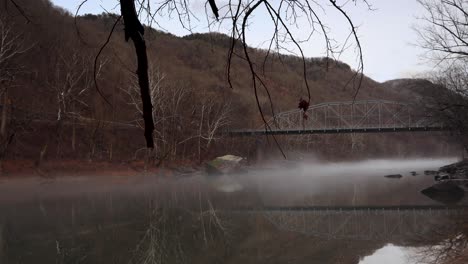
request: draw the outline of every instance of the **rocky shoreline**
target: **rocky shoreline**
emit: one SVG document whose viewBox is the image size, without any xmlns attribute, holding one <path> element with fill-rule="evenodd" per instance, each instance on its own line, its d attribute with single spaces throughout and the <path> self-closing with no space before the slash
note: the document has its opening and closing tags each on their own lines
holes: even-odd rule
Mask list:
<svg viewBox="0 0 468 264">
<path fill-rule="evenodd" d="M 464 160 L 448 165 L 441 167 L 438 171 L 438 176 L 443 177 L 443 176 L 447 176 L 451 179 L 468 179 L 468 159 L 464 159 Z"/>
<path fill-rule="evenodd" d="M 434 179 L 435 183 L 431 186 L 421 191 L 425 195 L 434 200 L 446 204 L 454 204 L 459 202 L 465 197 L 465 193 L 468 189 L 468 159 L 463 160 L 455 163 L 440 167 L 438 171 L 434 171 Z"/>
</svg>

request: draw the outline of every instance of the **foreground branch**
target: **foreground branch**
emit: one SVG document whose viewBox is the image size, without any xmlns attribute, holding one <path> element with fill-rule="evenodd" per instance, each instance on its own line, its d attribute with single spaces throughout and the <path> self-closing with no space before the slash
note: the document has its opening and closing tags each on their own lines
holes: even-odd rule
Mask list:
<svg viewBox="0 0 468 264">
<path fill-rule="evenodd" d="M 153 109 L 149 87 L 148 68 L 148 61 L 145 41 L 143 36 L 144 34 L 144 28 L 138 18 L 134 3 L 134 0 L 121 0 L 121 13 L 123 17 L 125 26 L 125 38 L 127 42 L 130 38 L 133 41 L 137 58 L 138 66 L 137 73 L 143 108 L 143 117 L 145 125 L 145 132 L 144 132 L 146 143 L 148 148 L 154 148 L 153 132 L 154 128 L 154 124 L 152 110 Z"/>
</svg>

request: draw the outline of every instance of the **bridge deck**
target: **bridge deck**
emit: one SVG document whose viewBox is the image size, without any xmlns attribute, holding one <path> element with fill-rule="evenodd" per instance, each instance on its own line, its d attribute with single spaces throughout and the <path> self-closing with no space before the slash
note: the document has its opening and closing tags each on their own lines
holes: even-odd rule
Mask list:
<svg viewBox="0 0 468 264">
<path fill-rule="evenodd" d="M 263 130 L 234 130 L 227 132 L 231 136 L 246 136 L 269 135 L 292 135 L 315 134 L 328 134 L 351 133 L 380 133 L 413 132 L 445 131 L 450 129 L 443 127 L 436 126 L 438 127 L 403 127 L 381 128 L 370 127 L 366 128 L 338 128 L 316 129 L 289 129 L 281 130 L 283 129 Z"/>
</svg>

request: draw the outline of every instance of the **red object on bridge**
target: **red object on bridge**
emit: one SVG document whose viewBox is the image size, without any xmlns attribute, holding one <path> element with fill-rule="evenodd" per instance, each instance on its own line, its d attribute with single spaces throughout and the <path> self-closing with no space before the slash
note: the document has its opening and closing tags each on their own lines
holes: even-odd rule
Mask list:
<svg viewBox="0 0 468 264">
<path fill-rule="evenodd" d="M 301 98 L 298 106 L 299 108 L 299 109 L 303 110 L 303 119 L 306 120 L 308 119 L 308 117 L 306 113 L 306 112 L 308 109 L 310 105 L 309 102 Z"/>
<path fill-rule="evenodd" d="M 298 108 L 303 110 L 305 112 L 307 111 L 310 105 L 309 102 L 301 98 L 299 103 Z"/>
</svg>

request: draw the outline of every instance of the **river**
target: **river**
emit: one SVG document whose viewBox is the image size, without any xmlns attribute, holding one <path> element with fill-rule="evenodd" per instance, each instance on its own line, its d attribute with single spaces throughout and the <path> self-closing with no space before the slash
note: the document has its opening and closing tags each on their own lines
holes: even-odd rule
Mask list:
<svg viewBox="0 0 468 264">
<path fill-rule="evenodd" d="M 424 171 L 437 169 L 441 166 L 455 162 L 454 158 L 439 159 L 371 160 L 356 162 L 326 163 L 317 161 L 301 162 L 276 161 L 253 168 L 248 173 L 215 179 L 199 174 L 169 178 L 153 175 L 129 177 L 69 177 L 65 176 L 54 179 L 31 178 L 15 179 L 0 179 L 0 263 L 134 263 L 171 263 L 335 263 L 373 263 L 412 264 L 412 258 L 401 257 L 416 253 L 413 249 L 440 242 L 445 237 L 431 237 L 431 228 L 447 219 L 446 215 L 435 212 L 429 218 L 418 211 L 387 211 L 377 212 L 353 211 L 271 212 L 261 208 L 310 206 L 355 207 L 440 205 L 421 194 L 420 190 L 431 185 L 433 176 L 425 175 Z M 410 234 L 412 223 L 426 228 L 418 229 L 419 240 L 405 234 Z M 258 208 L 255 213 L 234 211 L 240 208 Z M 385 178 L 388 174 L 402 174 L 401 179 Z"/>
</svg>

